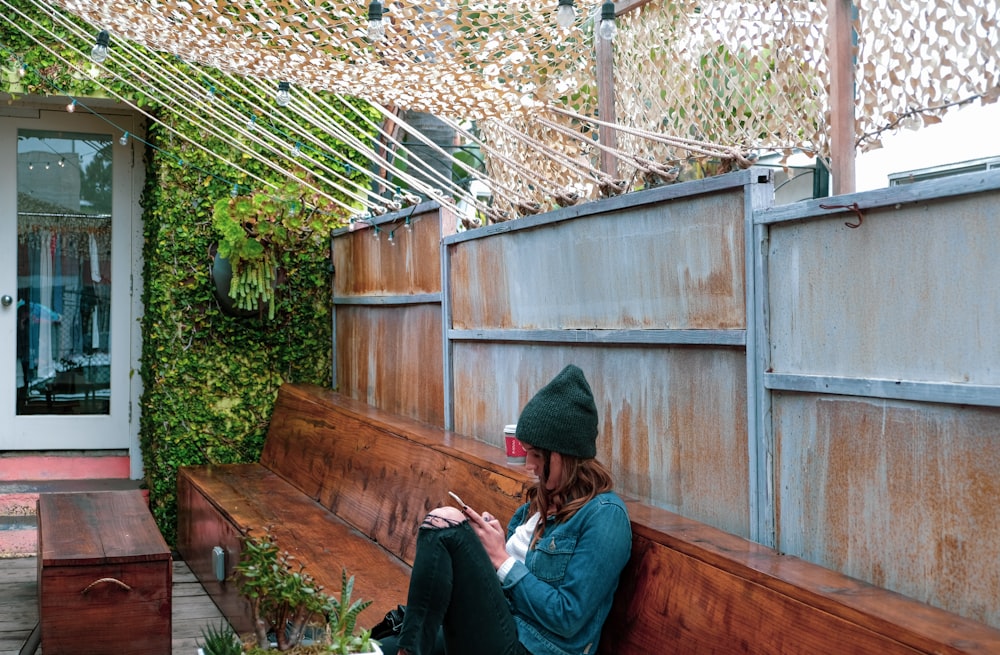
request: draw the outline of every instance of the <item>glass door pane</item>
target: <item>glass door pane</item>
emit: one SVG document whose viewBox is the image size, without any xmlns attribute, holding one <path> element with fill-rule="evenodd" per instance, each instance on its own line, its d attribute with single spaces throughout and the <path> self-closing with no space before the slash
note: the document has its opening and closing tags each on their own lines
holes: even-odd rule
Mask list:
<svg viewBox="0 0 1000 655">
<path fill-rule="evenodd" d="M 112 168 L 113 148 L 110 135 L 19 129 L 17 136 L 17 232 L 16 415 L 61 414 L 79 415 L 110 414 L 111 380 L 111 342 Z"/>
</svg>

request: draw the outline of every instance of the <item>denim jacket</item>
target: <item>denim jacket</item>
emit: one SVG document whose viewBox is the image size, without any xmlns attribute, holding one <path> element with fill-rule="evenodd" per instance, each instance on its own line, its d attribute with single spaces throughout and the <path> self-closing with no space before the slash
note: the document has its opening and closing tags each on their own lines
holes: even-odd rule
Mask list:
<svg viewBox="0 0 1000 655">
<path fill-rule="evenodd" d="M 602 627 L 611 607 L 619 576 L 631 553 L 631 528 L 626 506 L 616 494 L 609 492 L 596 496 L 564 523 L 556 524 L 550 520 L 535 547 L 529 550 L 524 563 L 517 562 L 502 581 L 502 587 L 509 601 L 517 624 L 519 640 L 532 655 L 583 655 L 596 653 Z M 508 537 L 529 518 L 527 503 L 516 512 L 508 527 Z"/>
</svg>

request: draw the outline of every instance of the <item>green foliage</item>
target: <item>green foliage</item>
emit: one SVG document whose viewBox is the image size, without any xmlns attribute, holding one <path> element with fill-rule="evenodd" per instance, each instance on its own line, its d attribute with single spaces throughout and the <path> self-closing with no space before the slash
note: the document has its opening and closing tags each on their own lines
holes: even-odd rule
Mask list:
<svg viewBox="0 0 1000 655">
<path fill-rule="evenodd" d="M 291 555 L 280 550 L 269 534 L 261 538 L 244 538 L 240 561 L 235 568 L 235 578 L 241 592 L 249 601 L 259 648 L 269 648 L 271 633 L 275 636 L 278 650 L 286 651 L 300 644 L 306 627 L 325 611 L 328 601 L 322 593 L 322 587 L 300 566 L 295 566 Z"/>
<path fill-rule="evenodd" d="M 296 181 L 288 181 L 279 192 L 270 191 L 218 199 L 213 208 L 213 225 L 220 235 L 218 254 L 229 261 L 234 273 L 229 293 L 236 301 L 237 308 L 250 310 L 266 305 L 269 311 L 268 318 L 274 319 L 274 287 L 279 271 L 279 259 L 283 253 L 294 251 L 306 244 L 321 245 L 323 237 L 347 223 L 347 212 L 337 207 L 319 194 L 306 194 Z"/>
<path fill-rule="evenodd" d="M 326 608 L 331 644 L 331 651 L 340 655 L 370 651 L 370 630 L 363 630 L 359 636 L 354 634 L 357 618 L 361 611 L 371 605 L 371 601 L 352 600 L 354 577 L 349 578 L 345 568 L 342 573 L 341 593 L 339 599 L 329 598 Z"/>
<path fill-rule="evenodd" d="M 219 627 L 212 625 L 202 629 L 202 640 L 198 645 L 203 651 L 205 655 L 240 655 L 243 651 L 243 645 L 238 636 L 225 621 L 221 621 Z"/>
<path fill-rule="evenodd" d="M 277 388 L 286 381 L 331 385 L 332 348 L 329 244 L 311 240 L 276 255 L 275 264 L 284 272 L 273 293 L 274 321 L 259 317 L 236 319 L 223 314 L 214 296 L 211 275 L 211 249 L 220 238 L 213 225 L 213 206 L 219 197 L 229 198 L 230 186 L 205 176 L 198 169 L 219 169 L 218 164 L 193 147 L 178 144 L 165 153 L 152 152 L 143 199 L 145 209 L 143 353 L 142 358 L 143 393 L 140 434 L 153 511 L 169 543 L 173 541 L 176 519 L 176 470 L 181 465 L 256 461 L 260 454 Z M 149 140 L 169 146 L 169 132 L 156 124 L 149 130 Z M 176 166 L 177 156 L 192 166 Z M 225 146 L 207 141 L 209 147 L 219 150 Z"/>
<path fill-rule="evenodd" d="M 349 577 L 343 569 L 340 598 L 327 595 L 302 565 L 297 565 L 289 553 L 280 549 L 269 531 L 262 538 L 248 537 L 244 539 L 240 561 L 235 568 L 235 580 L 241 593 L 250 603 L 258 649 L 269 650 L 273 637 L 279 651 L 287 651 L 301 646 L 308 626 L 317 623 L 318 617 L 327 616 L 326 633 L 319 634 L 314 641 L 325 646 L 324 651 L 347 655 L 371 650 L 370 631 L 364 630 L 358 635 L 354 634 L 358 615 L 372 602 L 353 599 L 354 576 Z"/>
</svg>

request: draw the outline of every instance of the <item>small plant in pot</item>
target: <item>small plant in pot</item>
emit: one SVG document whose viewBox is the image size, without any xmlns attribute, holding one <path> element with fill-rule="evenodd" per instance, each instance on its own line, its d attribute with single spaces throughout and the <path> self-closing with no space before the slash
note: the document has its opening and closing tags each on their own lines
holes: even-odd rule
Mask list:
<svg viewBox="0 0 1000 655">
<path fill-rule="evenodd" d="M 323 588 L 301 565 L 297 565 L 289 553 L 280 549 L 269 531 L 263 538 L 248 537 L 244 539 L 240 562 L 236 565 L 235 578 L 241 593 L 249 600 L 255 631 L 247 654 L 276 649 L 293 653 L 382 654 L 380 649 L 366 629 L 355 635 L 357 617 L 372 602 L 353 599 L 354 577 L 342 571 L 340 596 L 336 597 L 324 593 Z"/>
</svg>

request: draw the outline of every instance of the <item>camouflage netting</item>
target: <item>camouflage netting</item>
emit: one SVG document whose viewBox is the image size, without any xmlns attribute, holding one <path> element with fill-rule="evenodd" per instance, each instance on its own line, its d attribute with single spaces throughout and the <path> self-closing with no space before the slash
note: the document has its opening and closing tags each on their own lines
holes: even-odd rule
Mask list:
<svg viewBox="0 0 1000 655">
<path fill-rule="evenodd" d="M 327 91 L 363 97 L 395 114 L 407 110 L 447 117 L 464 143 L 476 142 L 485 162 L 484 180 L 495 193 L 491 209 L 480 208 L 480 217 L 503 220 L 589 199 L 748 165 L 753 153 L 802 150 L 828 161 L 831 154 L 827 5 L 826 1 L 742 2 L 731 0 L 664 0 L 619 2 L 618 32 L 613 42 L 616 144 L 602 153 L 617 156 L 617 170 L 601 171 L 597 133 L 610 128 L 599 121 L 594 27 L 600 19 L 600 2 L 578 3 L 576 20 L 569 30 L 555 25 L 556 0 L 545 3 L 435 0 L 386 1 L 386 38 L 374 44 L 365 37 L 368 1 L 262 0 L 188 2 L 184 0 L 56 0 L 64 9 L 119 38 L 267 86 L 286 79 L 296 92 Z M 982 0 L 974 6 L 953 0 L 874 0 L 856 3 L 856 135 L 859 150 L 874 148 L 885 131 L 934 123 L 948 110 L 968 102 L 994 103 L 1000 95 L 1000 65 L 995 40 L 1000 0 Z M 463 189 L 424 189 L 448 204 L 459 201 Z M 310 164 L 291 155 L 283 165 L 290 170 Z M 190 103 L 190 91 L 177 92 L 177 103 Z"/>
</svg>

